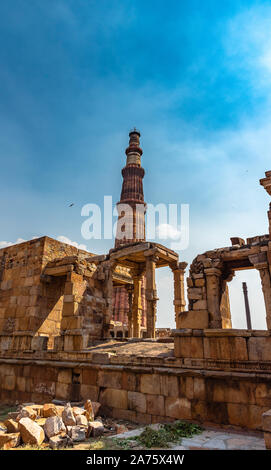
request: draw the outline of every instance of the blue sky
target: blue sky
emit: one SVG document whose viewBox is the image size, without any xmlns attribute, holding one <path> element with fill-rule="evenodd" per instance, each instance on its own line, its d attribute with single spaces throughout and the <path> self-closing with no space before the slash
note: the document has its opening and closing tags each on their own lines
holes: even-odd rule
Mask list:
<svg viewBox="0 0 271 470">
<path fill-rule="evenodd" d="M 191 262 L 195 255 L 208 249 L 228 245 L 230 236 L 248 237 L 268 231 L 266 212 L 269 199 L 257 182 L 271 166 L 270 158 L 271 148 L 271 3 L 263 1 L 172 0 L 168 1 L 116 0 L 107 1 L 72 0 L 0 0 L 0 166 L 1 170 L 0 243 L 46 235 L 56 238 L 61 236 L 85 245 L 89 251 L 101 253 L 111 248 L 111 241 L 85 241 L 81 236 L 81 207 L 87 203 L 101 204 L 105 195 L 112 195 L 115 202 L 119 199 L 121 184 L 121 169 L 125 162 L 125 153 L 130 128 L 136 126 L 142 132 L 143 162 L 146 173 L 144 184 L 146 201 L 154 203 L 188 203 L 190 207 L 190 243 L 188 249 L 180 253 L 181 259 Z M 171 273 L 160 272 L 158 276 L 161 298 L 159 313 L 161 327 L 172 321 L 172 291 L 164 287 Z M 239 280 L 233 282 L 233 301 L 236 312 L 236 326 L 241 326 L 244 316 Z M 255 297 L 255 317 L 263 314 L 262 298 Z M 255 276 L 251 278 L 251 296 L 257 281 Z M 71 201 L 76 204 L 71 208 L 67 207 Z"/>
</svg>

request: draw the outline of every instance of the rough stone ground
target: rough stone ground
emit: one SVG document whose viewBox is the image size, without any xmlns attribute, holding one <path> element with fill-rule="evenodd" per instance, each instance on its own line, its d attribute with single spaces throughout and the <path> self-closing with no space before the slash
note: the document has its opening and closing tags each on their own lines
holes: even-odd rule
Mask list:
<svg viewBox="0 0 271 470">
<path fill-rule="evenodd" d="M 173 450 L 266 450 L 264 439 L 260 433 L 249 433 L 233 431 L 229 432 L 222 429 L 207 428 L 202 433 L 191 438 L 183 438 L 178 446 L 175 444 L 170 447 Z M 118 439 L 132 438 L 134 436 L 138 436 L 145 428 L 138 428 L 138 429 L 129 431 L 125 433 L 114 436 Z"/>
<path fill-rule="evenodd" d="M 169 357 L 173 356 L 174 345 L 173 341 L 171 342 L 159 342 L 156 340 L 134 340 L 124 341 L 110 340 L 112 341 L 101 342 L 92 346 L 88 348 L 89 352 L 102 353 L 111 353 L 120 355 L 139 356 L 143 355 L 149 357 L 155 356 L 156 357 Z"/>
<path fill-rule="evenodd" d="M 169 447 L 173 450 L 266 450 L 264 439 L 262 433 L 241 431 L 216 427 L 208 427 L 204 426 L 204 431 L 200 434 L 196 435 L 191 438 L 182 438 L 179 443 L 173 445 Z M 130 439 L 140 434 L 144 431 L 145 427 L 124 421 L 107 418 L 103 420 L 107 430 L 105 434 L 102 438 L 94 439 L 87 439 L 85 442 L 76 444 L 71 448 L 65 450 L 105 450 L 119 449 L 114 439 L 123 441 L 128 438 L 127 445 L 122 448 L 131 449 L 145 449 L 138 446 L 137 442 Z M 9 411 L 15 411 L 16 408 L 4 406 L 0 406 L 0 427 Z M 114 427 L 116 423 L 125 425 L 130 430 L 121 434 L 115 434 Z M 21 446 L 11 450 L 24 450 L 33 449 L 31 446 Z M 44 442 L 38 450 L 48 450 L 48 445 Z M 152 425 L 153 428 L 158 428 L 160 424 Z"/>
</svg>

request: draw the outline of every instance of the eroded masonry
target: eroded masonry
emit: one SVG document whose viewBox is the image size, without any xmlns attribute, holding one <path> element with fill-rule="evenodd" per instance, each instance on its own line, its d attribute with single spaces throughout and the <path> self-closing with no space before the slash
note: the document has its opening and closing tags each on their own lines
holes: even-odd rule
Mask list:
<svg viewBox="0 0 271 470">
<path fill-rule="evenodd" d="M 271 208 L 268 213 L 269 233 L 244 240 L 235 237 L 231 239 L 231 246 L 208 251 L 196 257 L 190 267 L 187 280 L 188 307 L 185 303 L 184 277 L 187 263 L 179 259 L 178 254 L 162 245 L 145 240 L 145 205 L 143 191 L 144 170 L 141 165 L 140 133 L 134 129 L 130 134 L 126 165 L 122 171 L 123 181 L 120 203 L 127 201 L 134 209 L 138 203 L 142 205 L 141 217 L 131 217 L 132 237 L 116 241 L 115 246 L 107 254 L 99 256 L 46 237 L 0 249 L 0 401 L 49 403 L 53 398 L 76 401 L 87 399 L 101 402 L 103 414 L 140 423 L 150 423 L 182 419 L 186 419 L 232 425 L 268 431 L 262 421 L 262 414 L 271 408 Z M 257 269 L 261 278 L 266 310 L 266 331 L 232 329 L 228 284 L 239 269 Z M 157 293 L 155 279 L 155 270 L 168 265 L 173 273 L 176 330 L 164 330 L 164 337 L 157 336 L 156 321 Z M 271 196 L 271 171 L 260 182 Z M 119 331 L 126 340 L 118 341 Z M 120 216 L 119 223 L 120 232 L 122 222 Z"/>
</svg>

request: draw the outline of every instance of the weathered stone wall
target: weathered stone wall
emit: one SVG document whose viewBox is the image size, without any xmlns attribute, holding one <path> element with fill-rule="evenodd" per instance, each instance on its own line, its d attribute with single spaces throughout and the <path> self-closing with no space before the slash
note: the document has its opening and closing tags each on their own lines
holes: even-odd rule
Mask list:
<svg viewBox="0 0 271 470">
<path fill-rule="evenodd" d="M 266 310 L 266 318 L 267 328 L 271 329 L 271 274 L 270 253 L 271 245 L 269 239 L 269 234 L 246 239 L 246 242 L 239 238 L 231 238 L 232 246 L 211 250 L 199 255 L 195 258 L 190 266 L 189 275 L 187 279 L 188 292 L 188 311 L 180 312 L 176 319 L 177 328 L 196 328 L 201 329 L 210 328 L 217 329 L 221 328 L 232 329 L 230 306 L 228 288 L 228 283 L 233 279 L 236 270 L 245 269 L 254 269 L 258 270 L 261 281 Z"/>
<path fill-rule="evenodd" d="M 67 400 L 78 399 L 90 399 L 101 402 L 103 406 L 101 411 L 107 415 L 146 424 L 181 419 L 238 426 L 253 429 L 261 429 L 261 415 L 271 407 L 271 375 L 258 373 L 237 373 L 215 370 L 200 370 L 196 368 L 161 367 L 100 364 L 34 361 L 18 360 L 16 364 L 9 360 L 0 360 L 0 401 L 12 403 L 16 401 L 25 402 L 46 403 L 55 398 Z"/>
<path fill-rule="evenodd" d="M 32 336 L 48 336 L 48 348 L 54 347 L 54 338 L 67 330 L 73 329 L 78 331 L 83 328 L 89 330 L 89 336 L 96 338 L 102 335 L 103 316 L 105 300 L 103 283 L 97 279 L 92 278 L 96 268 L 87 271 L 87 275 L 74 273 L 64 273 L 59 276 L 52 276 L 44 275 L 45 268 L 57 260 L 79 259 L 80 262 L 90 258 L 92 254 L 47 237 L 42 238 L 11 246 L 0 250 L 0 340 L 1 348 L 14 350 L 31 349 Z M 71 349 L 75 349 L 72 344 Z"/>
</svg>

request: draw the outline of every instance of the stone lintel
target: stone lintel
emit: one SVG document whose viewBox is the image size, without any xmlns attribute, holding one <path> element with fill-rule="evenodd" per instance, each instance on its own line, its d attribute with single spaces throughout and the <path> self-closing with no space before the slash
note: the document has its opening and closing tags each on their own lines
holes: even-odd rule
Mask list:
<svg viewBox="0 0 271 470">
<path fill-rule="evenodd" d="M 44 274 L 50 276 L 61 276 L 73 271 L 74 269 L 74 265 L 70 264 L 69 265 L 65 265 L 54 267 L 49 267 L 44 269 Z"/>
</svg>

